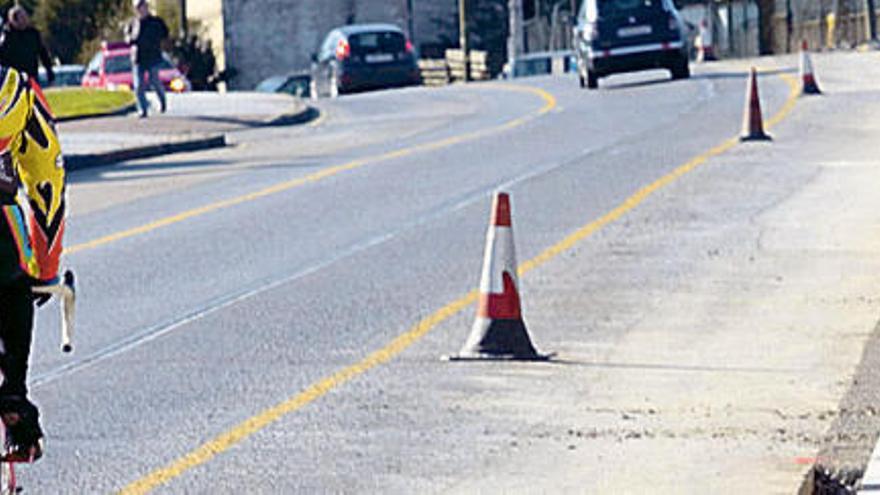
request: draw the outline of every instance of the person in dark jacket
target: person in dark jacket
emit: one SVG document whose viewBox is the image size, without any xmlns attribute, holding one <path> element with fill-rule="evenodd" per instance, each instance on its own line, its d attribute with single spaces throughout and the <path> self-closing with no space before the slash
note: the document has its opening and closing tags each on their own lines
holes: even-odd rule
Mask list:
<svg viewBox="0 0 880 495">
<path fill-rule="evenodd" d="M 162 59 L 162 51 L 161 44 L 168 36 L 169 32 L 166 24 L 161 18 L 150 13 L 148 0 L 134 0 L 134 5 L 138 15 L 126 28 L 126 41 L 132 45 L 133 83 L 137 98 L 140 117 L 146 117 L 149 106 L 146 96 L 147 85 L 151 87 L 157 92 L 160 103 L 160 109 L 163 114 L 166 110 L 166 100 L 164 88 L 159 76 L 160 63 Z"/>
<path fill-rule="evenodd" d="M 17 5 L 8 10 L 8 21 L 0 35 L 0 64 L 6 67 L 11 67 L 25 73 L 31 78 L 36 81 L 38 77 L 38 62 L 42 62 L 46 70 L 47 81 L 51 84 L 55 78 L 49 53 L 44 44 L 38 30 L 32 26 L 27 11 L 22 7 Z"/>
</svg>

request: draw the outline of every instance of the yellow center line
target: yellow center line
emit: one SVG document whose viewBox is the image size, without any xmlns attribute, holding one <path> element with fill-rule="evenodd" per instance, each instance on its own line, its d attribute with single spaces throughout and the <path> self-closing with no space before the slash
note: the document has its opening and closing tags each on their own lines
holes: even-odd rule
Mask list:
<svg viewBox="0 0 880 495">
<path fill-rule="evenodd" d="M 477 291 L 473 290 L 420 321 L 383 348 L 374 352 L 361 361 L 340 370 L 308 387 L 303 391 L 283 402 L 254 416 L 202 445 L 184 456 L 132 483 L 120 491 L 120 495 L 144 494 L 180 476 L 187 471 L 209 461 L 229 448 L 287 415 L 300 409 L 346 383 L 374 368 L 390 361 L 441 323 L 475 303 L 478 297 Z M 730 138 L 706 152 L 694 158 L 638 191 L 608 213 L 578 229 L 561 241 L 519 266 L 518 273 L 523 274 L 549 261 L 606 225 L 618 219 L 638 206 L 654 193 L 713 158 L 733 148 L 738 142 L 738 138 Z M 791 88 L 784 106 L 768 121 L 774 125 L 786 117 L 792 110 L 798 94 L 796 82 L 781 75 Z"/>
<path fill-rule="evenodd" d="M 553 110 L 557 104 L 555 97 L 543 89 L 533 87 L 492 84 L 483 84 L 478 87 L 526 93 L 538 96 L 545 102 L 540 109 L 528 116 L 518 118 L 506 123 L 474 132 L 385 153 L 380 155 L 358 159 L 339 165 L 328 167 L 302 177 L 279 183 L 255 192 L 209 204 L 122 231 L 66 248 L 63 254 L 68 255 L 95 248 L 125 239 L 147 233 L 203 215 L 263 198 L 335 176 L 368 165 L 421 153 L 440 149 L 512 129 L 520 126 Z"/>
</svg>

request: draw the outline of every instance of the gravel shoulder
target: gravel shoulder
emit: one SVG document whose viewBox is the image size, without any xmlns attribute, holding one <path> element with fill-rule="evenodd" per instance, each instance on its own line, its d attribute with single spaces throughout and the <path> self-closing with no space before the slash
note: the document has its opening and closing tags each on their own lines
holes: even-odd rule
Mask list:
<svg viewBox="0 0 880 495">
<path fill-rule="evenodd" d="M 845 400 L 880 311 L 876 282 L 880 267 L 880 197 L 875 192 L 880 173 L 876 144 L 880 138 L 877 55 L 836 54 L 814 58 L 826 96 L 800 99 L 793 113 L 773 130 L 774 144 L 738 146 L 649 199 L 626 218 L 528 278 L 524 298 L 529 321 L 539 346 L 543 335 L 559 354 L 559 363 L 528 373 L 491 370 L 489 380 L 504 381 L 506 394 L 485 413 L 526 419 L 530 426 L 515 433 L 509 453 L 453 485 L 448 492 L 661 493 L 796 493 L 818 456 L 846 456 L 856 462 L 870 453 L 876 431 L 861 431 L 853 445 L 844 423 L 875 429 L 864 422 L 841 420 L 870 402 L 871 394 L 862 394 L 855 405 Z"/>
</svg>

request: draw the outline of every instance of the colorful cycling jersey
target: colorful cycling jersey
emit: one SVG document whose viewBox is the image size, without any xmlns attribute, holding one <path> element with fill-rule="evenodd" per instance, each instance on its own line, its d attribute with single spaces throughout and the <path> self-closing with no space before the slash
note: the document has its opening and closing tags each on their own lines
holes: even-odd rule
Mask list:
<svg viewBox="0 0 880 495">
<path fill-rule="evenodd" d="M 65 171 L 59 143 L 55 129 L 54 118 L 38 84 L 22 73 L 10 68 L 0 67 L 0 207 L 2 211 L 0 222 L 0 245 L 0 262 L 0 282 L 18 272 L 39 281 L 51 281 L 56 278 L 62 249 L 62 240 L 65 224 Z"/>
</svg>

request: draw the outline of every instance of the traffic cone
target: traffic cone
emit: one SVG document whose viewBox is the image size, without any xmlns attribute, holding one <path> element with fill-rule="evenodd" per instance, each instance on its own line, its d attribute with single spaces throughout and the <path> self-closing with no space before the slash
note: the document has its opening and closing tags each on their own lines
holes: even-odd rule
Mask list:
<svg viewBox="0 0 880 495">
<path fill-rule="evenodd" d="M 800 55 L 799 71 L 801 76 L 802 84 L 802 94 L 820 94 L 822 93 L 814 77 L 812 65 L 808 50 L 808 45 L 806 40 L 803 40 Z"/>
<path fill-rule="evenodd" d="M 712 11 L 707 7 L 705 17 L 700 21 L 698 35 L 695 44 L 698 49 L 697 58 L 697 62 L 717 61 L 714 49 L 712 22 Z"/>
<path fill-rule="evenodd" d="M 532 344 L 522 317 L 519 294 L 509 195 L 499 191 L 494 198 L 492 215 L 487 237 L 476 318 L 469 337 L 458 354 L 448 358 L 452 360 L 490 360 L 497 359 L 520 360 L 547 360 L 550 356 L 539 354 Z"/>
<path fill-rule="evenodd" d="M 743 130 L 739 141 L 767 141 L 772 138 L 764 132 L 761 112 L 760 101 L 758 90 L 756 69 L 752 66 L 747 87 L 746 103 L 743 121 Z"/>
</svg>

